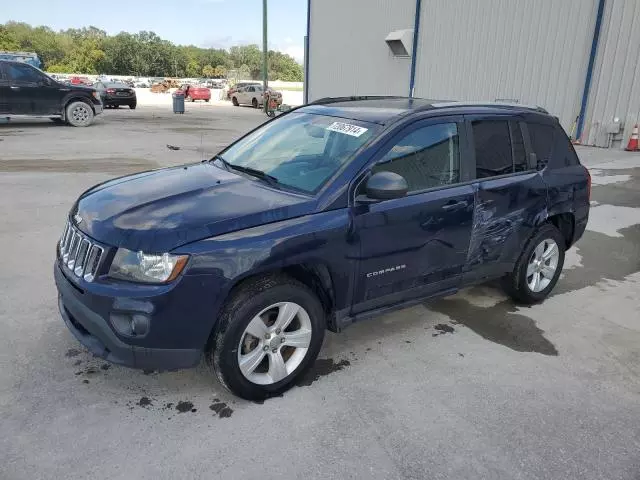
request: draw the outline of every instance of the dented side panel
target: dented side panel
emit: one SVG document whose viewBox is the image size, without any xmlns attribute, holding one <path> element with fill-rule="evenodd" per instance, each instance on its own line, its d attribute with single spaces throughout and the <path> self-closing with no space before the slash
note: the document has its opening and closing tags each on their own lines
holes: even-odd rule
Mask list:
<svg viewBox="0 0 640 480">
<path fill-rule="evenodd" d="M 472 232 L 466 267 L 466 271 L 475 273 L 480 276 L 510 271 L 528 237 L 532 234 L 534 228 L 547 218 L 547 190 L 546 185 L 538 171 L 509 177 L 482 180 L 474 184 L 475 205 Z"/>
</svg>

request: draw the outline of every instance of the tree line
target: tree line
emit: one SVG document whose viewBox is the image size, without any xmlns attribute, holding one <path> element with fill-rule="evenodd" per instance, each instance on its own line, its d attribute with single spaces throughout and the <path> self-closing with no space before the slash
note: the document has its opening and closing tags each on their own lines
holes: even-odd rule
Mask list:
<svg viewBox="0 0 640 480">
<path fill-rule="evenodd" d="M 45 26 L 34 27 L 25 23 L 8 22 L 0 25 L 0 50 L 36 52 L 43 64 L 41 69 L 53 73 L 73 73 L 127 75 L 149 77 L 200 77 L 217 78 L 228 77 L 259 79 L 262 74 L 262 52 L 258 45 L 232 46 L 230 50 L 177 45 L 161 38 L 153 32 L 143 31 L 132 33 L 122 32 L 116 35 L 109 35 L 104 31 L 93 26 L 77 29 L 55 31 Z M 290 56 L 271 49 L 268 53 L 269 68 L 268 75 L 270 80 L 303 81 L 302 67 Z"/>
</svg>

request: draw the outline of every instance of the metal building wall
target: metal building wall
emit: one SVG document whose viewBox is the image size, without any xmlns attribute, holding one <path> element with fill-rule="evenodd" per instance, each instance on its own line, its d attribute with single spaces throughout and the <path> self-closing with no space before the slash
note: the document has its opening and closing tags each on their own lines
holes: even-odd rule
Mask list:
<svg viewBox="0 0 640 480">
<path fill-rule="evenodd" d="M 592 145 L 607 146 L 608 142 L 606 127 L 616 116 L 624 125 L 624 134 L 621 139 L 622 146 L 626 146 L 634 124 L 640 121 L 640 0 L 606 0 L 604 17 L 590 92 L 583 137 L 583 142 Z"/>
<path fill-rule="evenodd" d="M 369 95 L 408 95 L 411 58 L 394 58 L 384 40 L 392 30 L 413 29 L 415 17 L 415 0 L 310 0 L 310 8 L 308 101 L 328 96 Z"/>
<path fill-rule="evenodd" d="M 597 0 L 423 0 L 422 5 L 416 74 L 415 95 L 419 97 L 459 100 L 483 100 L 510 99 L 523 103 L 540 105 L 559 117 L 568 133 L 572 128 L 579 111 L 597 10 Z"/>
</svg>

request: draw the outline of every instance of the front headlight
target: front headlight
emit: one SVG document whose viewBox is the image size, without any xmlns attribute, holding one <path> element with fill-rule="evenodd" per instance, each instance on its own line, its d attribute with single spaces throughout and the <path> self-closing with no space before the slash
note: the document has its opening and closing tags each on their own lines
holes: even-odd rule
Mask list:
<svg viewBox="0 0 640 480">
<path fill-rule="evenodd" d="M 188 255 L 176 255 L 167 253 L 159 254 L 147 254 L 140 251 L 136 252 L 122 248 L 118 248 L 110 268 L 109 273 L 110 277 L 129 281 L 153 283 L 165 283 L 174 280 L 181 272 L 184 268 L 188 259 Z"/>
</svg>

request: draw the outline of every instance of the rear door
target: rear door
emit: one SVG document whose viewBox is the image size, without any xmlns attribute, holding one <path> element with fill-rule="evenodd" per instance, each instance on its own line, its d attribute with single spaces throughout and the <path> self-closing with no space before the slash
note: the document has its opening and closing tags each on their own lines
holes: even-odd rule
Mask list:
<svg viewBox="0 0 640 480">
<path fill-rule="evenodd" d="M 354 231 L 359 242 L 358 269 L 356 274 L 353 313 L 358 313 L 411 300 L 456 287 L 459 283 L 467 257 L 471 233 L 474 204 L 474 190 L 472 182 L 467 181 L 468 171 L 465 167 L 466 150 L 462 117 L 445 117 L 413 123 L 391 139 L 376 157 L 370 172 L 390 171 L 403 176 L 408 182 L 410 191 L 406 197 L 378 202 L 370 205 L 362 204 L 353 206 Z M 363 193 L 365 180 L 355 193 Z"/>
<path fill-rule="evenodd" d="M 466 118 L 468 137 L 471 143 L 476 184 L 474 220 L 467 265 L 468 280 L 477 280 L 486 277 L 492 277 L 511 271 L 526 242 L 541 218 L 545 217 L 547 205 L 547 187 L 536 168 L 535 157 L 531 155 L 526 126 L 520 116 L 480 115 Z"/>
</svg>

